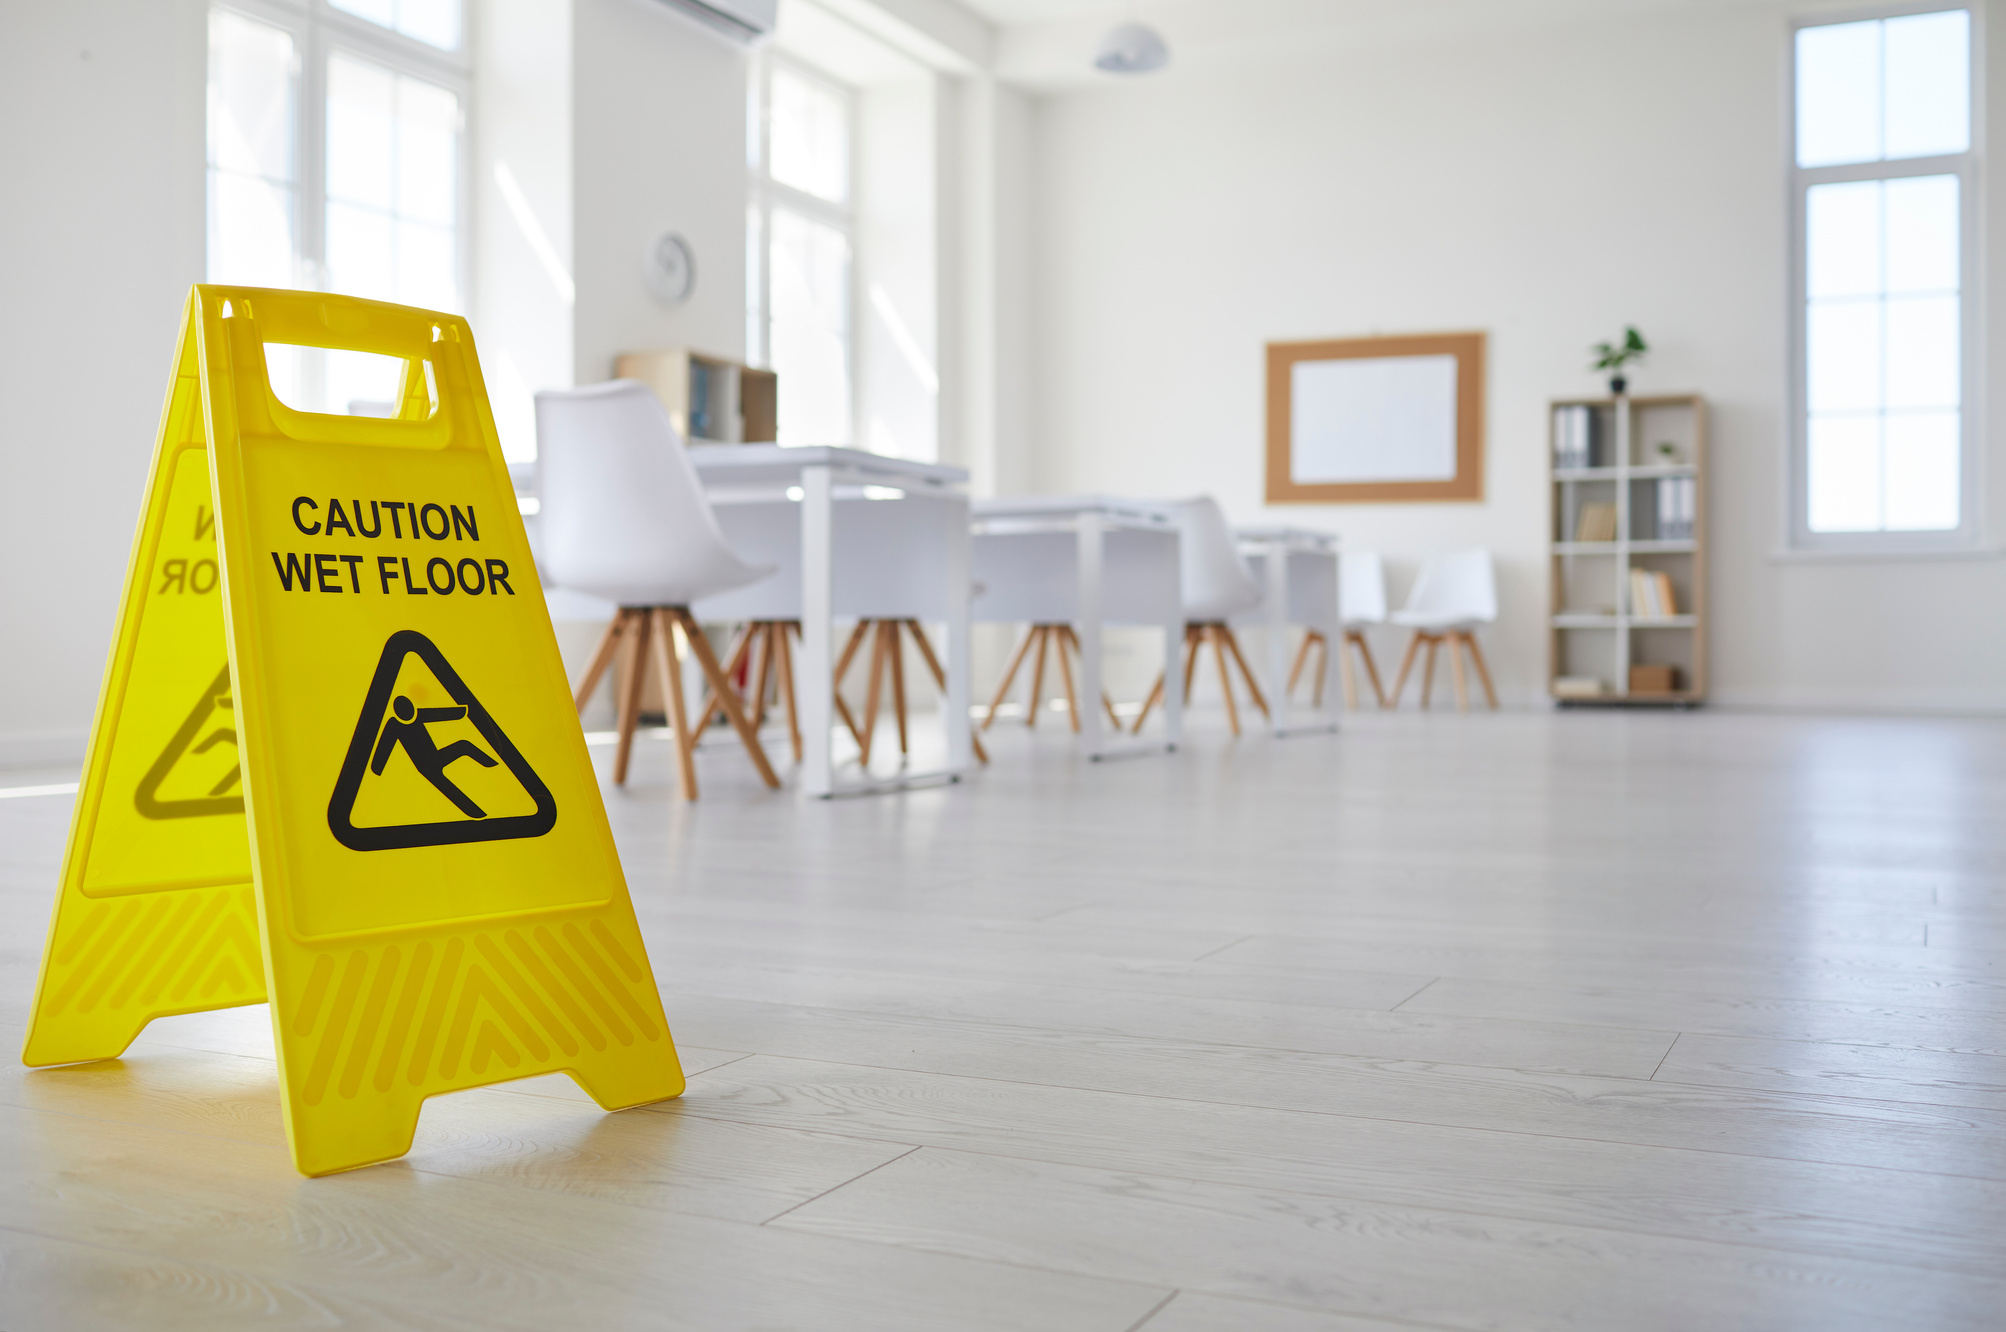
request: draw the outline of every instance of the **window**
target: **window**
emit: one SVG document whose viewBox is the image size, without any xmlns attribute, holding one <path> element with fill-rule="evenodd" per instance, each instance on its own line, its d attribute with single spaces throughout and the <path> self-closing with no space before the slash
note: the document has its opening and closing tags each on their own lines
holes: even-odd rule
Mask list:
<svg viewBox="0 0 2006 1332">
<path fill-rule="evenodd" d="M 1816 549 L 1928 548 L 1968 543 L 1977 528 L 1974 484 L 1976 302 L 1965 298 L 1977 234 L 1971 101 L 1973 36 L 1971 12 L 1959 9 L 1799 27 L 1796 31 L 1793 195 L 1795 206 L 1793 545 Z"/>
<path fill-rule="evenodd" d="M 211 10 L 208 88 L 208 281 L 325 290 L 447 311 L 462 310 L 467 258 L 465 114 L 468 92 L 460 0 L 298 0 L 291 4 L 245 2 Z M 394 396 L 398 363 L 380 358 L 302 348 L 267 352 L 274 388 L 286 402 L 323 412 L 374 411 Z"/>
<path fill-rule="evenodd" d="M 755 62 L 748 147 L 753 183 L 748 219 L 748 359 L 776 371 L 778 382 L 778 437 L 782 444 L 848 444 L 853 437 L 851 142 L 853 111 L 849 92 L 770 53 Z"/>
</svg>

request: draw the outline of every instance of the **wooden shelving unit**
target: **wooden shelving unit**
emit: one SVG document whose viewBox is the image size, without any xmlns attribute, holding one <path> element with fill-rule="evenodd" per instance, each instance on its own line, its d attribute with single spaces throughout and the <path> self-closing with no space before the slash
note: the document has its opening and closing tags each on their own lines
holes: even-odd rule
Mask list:
<svg viewBox="0 0 2006 1332">
<path fill-rule="evenodd" d="M 1706 537 L 1707 404 L 1697 394 L 1554 400 L 1549 409 L 1550 458 L 1558 461 L 1563 409 L 1587 409 L 1594 418 L 1598 447 L 1593 466 L 1552 469 L 1552 591 L 1550 679 L 1593 677 L 1603 683 L 1600 695 L 1553 695 L 1563 705 L 1695 705 L 1704 699 L 1707 684 Z M 1659 536 L 1659 481 L 1692 478 L 1691 536 Z M 1632 601 L 1632 569 L 1668 574 L 1674 590 L 1674 615 L 1643 615 Z M 1575 541 L 1584 505 L 1614 504 L 1616 529 L 1612 540 Z M 1670 665 L 1678 670 L 1678 686 L 1670 691 L 1631 691 L 1632 665 Z M 1673 461 L 1662 461 L 1658 445 L 1673 445 Z"/>
<path fill-rule="evenodd" d="M 637 379 L 649 386 L 663 402 L 677 431 L 692 443 L 730 443 L 773 442 L 777 437 L 777 379 L 774 372 L 686 349 L 622 353 L 615 361 L 616 377 Z"/>
</svg>

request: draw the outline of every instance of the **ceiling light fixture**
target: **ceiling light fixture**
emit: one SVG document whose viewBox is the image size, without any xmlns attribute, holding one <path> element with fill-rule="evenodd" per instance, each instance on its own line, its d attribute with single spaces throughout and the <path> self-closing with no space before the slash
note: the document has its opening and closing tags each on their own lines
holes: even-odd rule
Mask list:
<svg viewBox="0 0 2006 1332">
<path fill-rule="evenodd" d="M 1153 29 L 1140 23 L 1129 22 L 1118 25 L 1108 32 L 1101 41 L 1093 62 L 1096 68 L 1106 72 L 1118 74 L 1142 74 L 1162 69 L 1169 62 L 1169 50 L 1162 36 Z"/>
</svg>

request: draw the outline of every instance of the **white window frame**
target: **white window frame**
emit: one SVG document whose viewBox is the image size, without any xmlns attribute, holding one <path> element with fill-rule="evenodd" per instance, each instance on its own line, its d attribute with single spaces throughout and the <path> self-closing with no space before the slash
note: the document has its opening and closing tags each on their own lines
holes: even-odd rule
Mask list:
<svg viewBox="0 0 2006 1332">
<path fill-rule="evenodd" d="M 218 0 L 210 6 L 290 33 L 299 63 L 294 82 L 295 285 L 306 290 L 327 290 L 329 275 L 325 260 L 326 192 L 326 101 L 328 60 L 336 53 L 348 54 L 445 88 L 458 98 L 462 123 L 457 137 L 456 280 L 462 307 L 470 312 L 473 269 L 472 36 L 477 0 L 463 0 L 459 48 L 448 52 L 333 7 L 327 0 Z"/>
<path fill-rule="evenodd" d="M 1786 143 L 1790 220 L 1789 341 L 1790 352 L 1788 516 L 1789 549 L 1806 553 L 1905 555 L 1963 550 L 1979 543 L 1982 523 L 1984 410 L 1983 307 L 1981 163 L 1984 123 L 1984 8 L 1973 0 L 1963 4 L 1925 1 L 1792 19 L 1788 31 L 1788 113 Z M 1828 183 L 1897 179 L 1929 175 L 1955 175 L 1959 181 L 1960 232 L 1960 517 L 1952 529 L 1845 532 L 1813 532 L 1809 526 L 1808 387 L 1806 266 L 1808 257 L 1806 223 L 1808 191 Z M 1797 33 L 1805 28 L 1957 10 L 1968 12 L 1970 25 L 1970 142 L 1965 153 L 1807 168 L 1797 165 Z"/>
<path fill-rule="evenodd" d="M 855 211 L 859 182 L 858 95 L 853 87 L 817 68 L 769 47 L 751 59 L 748 119 L 748 212 L 756 217 L 757 255 L 748 270 L 748 334 L 745 359 L 750 364 L 771 370 L 771 272 L 772 210 L 777 205 L 842 233 L 850 258 L 846 292 L 846 371 L 850 392 L 849 446 L 859 447 L 861 411 L 857 338 L 859 274 Z M 842 101 L 845 118 L 848 174 L 844 202 L 839 204 L 775 180 L 770 173 L 770 82 L 777 67 L 835 92 Z"/>
</svg>

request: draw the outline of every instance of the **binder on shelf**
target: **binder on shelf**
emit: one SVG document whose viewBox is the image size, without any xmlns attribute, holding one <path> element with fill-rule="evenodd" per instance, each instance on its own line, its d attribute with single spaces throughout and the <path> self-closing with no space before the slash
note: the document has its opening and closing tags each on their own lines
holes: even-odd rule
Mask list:
<svg viewBox="0 0 2006 1332">
<path fill-rule="evenodd" d="M 1691 477 L 1668 477 L 1659 479 L 1656 489 L 1657 521 L 1657 538 L 1661 540 L 1693 540 L 1695 531 L 1696 497 L 1696 480 Z"/>
<path fill-rule="evenodd" d="M 1579 470 L 1602 465 L 1598 423 L 1593 407 L 1585 404 L 1568 404 L 1556 408 L 1554 433 L 1555 465 L 1557 470 Z"/>
<path fill-rule="evenodd" d="M 1633 617 L 1652 619 L 1673 617 L 1678 614 L 1676 596 L 1669 575 L 1662 571 L 1632 569 L 1629 575 L 1631 595 L 1631 613 Z"/>
<path fill-rule="evenodd" d="M 1581 505 L 1573 540 L 1579 543 L 1603 543 L 1615 541 L 1617 533 L 1617 505 L 1605 502 L 1592 502 Z"/>
</svg>

